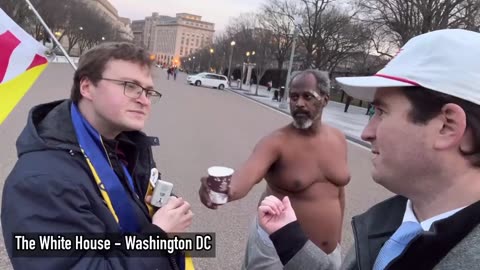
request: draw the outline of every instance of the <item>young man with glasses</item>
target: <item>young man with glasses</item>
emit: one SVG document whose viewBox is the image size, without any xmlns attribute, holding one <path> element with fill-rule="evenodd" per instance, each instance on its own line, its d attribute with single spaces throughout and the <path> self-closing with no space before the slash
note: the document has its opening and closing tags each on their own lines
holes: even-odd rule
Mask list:
<svg viewBox="0 0 480 270">
<path fill-rule="evenodd" d="M 156 209 L 146 202 L 152 189 L 149 178 L 156 170 L 151 147 L 159 144 L 157 138 L 147 136 L 141 132 L 150 113 L 152 104 L 160 100 L 161 94 L 154 90 L 150 58 L 146 51 L 128 43 L 106 43 L 98 46 L 82 55 L 75 75 L 70 100 L 63 100 L 36 106 L 31 110 L 27 124 L 17 141 L 18 161 L 5 182 L 1 217 L 3 233 L 8 253 L 14 268 L 25 269 L 185 269 L 185 257 L 180 253 L 169 255 L 158 252 L 158 256 L 139 258 L 139 254 L 114 245 L 107 251 L 80 251 L 75 256 L 26 258 L 15 256 L 16 242 L 13 235 L 31 233 L 70 233 L 87 236 L 96 233 L 102 235 L 109 233 L 142 235 L 150 232 L 166 239 L 168 233 L 185 231 L 190 225 L 193 217 L 189 203 L 180 198 L 172 197 L 164 207 Z"/>
</svg>

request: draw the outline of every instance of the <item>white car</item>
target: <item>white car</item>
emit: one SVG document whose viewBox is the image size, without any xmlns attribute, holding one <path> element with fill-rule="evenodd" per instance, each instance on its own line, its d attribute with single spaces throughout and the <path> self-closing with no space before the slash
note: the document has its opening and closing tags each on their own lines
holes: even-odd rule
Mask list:
<svg viewBox="0 0 480 270">
<path fill-rule="evenodd" d="M 222 90 L 226 87 L 228 87 L 228 80 L 226 76 L 210 73 L 198 73 L 200 74 L 192 75 L 187 77 L 187 83 L 197 86 L 202 86 L 218 88 L 218 89 Z"/>
</svg>

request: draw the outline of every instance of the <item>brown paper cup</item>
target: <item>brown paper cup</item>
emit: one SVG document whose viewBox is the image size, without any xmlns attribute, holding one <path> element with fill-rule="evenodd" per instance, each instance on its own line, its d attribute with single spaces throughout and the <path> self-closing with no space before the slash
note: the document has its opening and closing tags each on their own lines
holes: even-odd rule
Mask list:
<svg viewBox="0 0 480 270">
<path fill-rule="evenodd" d="M 227 167 L 217 166 L 212 167 L 208 168 L 208 173 L 209 177 L 207 179 L 207 184 L 210 190 L 210 198 L 213 203 L 218 204 L 223 204 L 227 203 L 228 199 L 228 188 L 230 184 L 231 177 L 235 171 L 232 169 Z"/>
</svg>

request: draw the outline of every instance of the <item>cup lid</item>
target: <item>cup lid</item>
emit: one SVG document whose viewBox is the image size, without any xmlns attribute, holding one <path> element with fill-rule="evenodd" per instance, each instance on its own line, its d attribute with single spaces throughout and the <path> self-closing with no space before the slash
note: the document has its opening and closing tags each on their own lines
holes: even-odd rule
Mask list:
<svg viewBox="0 0 480 270">
<path fill-rule="evenodd" d="M 234 170 L 232 168 L 220 166 L 213 166 L 209 168 L 208 169 L 208 173 L 210 176 L 217 177 L 223 177 L 232 175 L 234 172 Z"/>
</svg>

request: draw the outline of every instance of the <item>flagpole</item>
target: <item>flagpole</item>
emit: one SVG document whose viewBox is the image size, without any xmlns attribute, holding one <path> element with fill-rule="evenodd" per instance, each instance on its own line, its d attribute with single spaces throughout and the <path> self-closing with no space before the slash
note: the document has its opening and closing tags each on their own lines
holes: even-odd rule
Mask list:
<svg viewBox="0 0 480 270">
<path fill-rule="evenodd" d="M 75 64 L 71 58 L 69 56 L 63 47 L 60 43 L 56 38 L 52 32 L 42 18 L 35 8 L 31 3 L 29 0 L 25 0 L 27 3 L 30 9 L 32 10 L 39 20 L 52 39 L 60 49 L 66 58 L 69 63 L 70 63 L 74 70 L 78 69 L 77 68 Z"/>
</svg>

